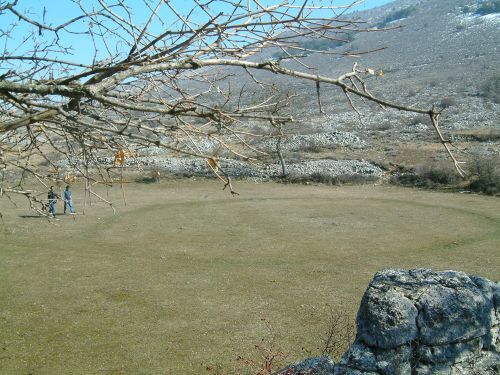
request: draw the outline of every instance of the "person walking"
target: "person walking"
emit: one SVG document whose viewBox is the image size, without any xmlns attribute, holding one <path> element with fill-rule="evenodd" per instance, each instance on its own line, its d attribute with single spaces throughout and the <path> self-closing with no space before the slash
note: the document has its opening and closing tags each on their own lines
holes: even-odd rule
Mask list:
<svg viewBox="0 0 500 375">
<path fill-rule="evenodd" d="M 48 193 L 48 194 L 49 214 L 53 216 L 51 217 L 55 217 L 56 215 L 56 205 L 58 196 L 53 190 L 53 186 L 50 186 L 50 189 Z"/>
<path fill-rule="evenodd" d="M 74 212 L 74 208 L 72 198 L 70 187 L 71 186 L 67 185 L 64 192 L 64 214 L 66 214 L 66 211 L 68 207 L 70 212 L 72 214 L 76 213 Z"/>
</svg>

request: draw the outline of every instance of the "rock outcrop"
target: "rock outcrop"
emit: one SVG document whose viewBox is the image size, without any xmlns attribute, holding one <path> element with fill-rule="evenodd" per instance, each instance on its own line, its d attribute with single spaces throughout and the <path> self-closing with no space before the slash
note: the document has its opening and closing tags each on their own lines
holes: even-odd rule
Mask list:
<svg viewBox="0 0 500 375">
<path fill-rule="evenodd" d="M 500 284 L 478 277 L 455 271 L 433 272 L 427 269 L 405 270 L 388 269 L 377 273 L 369 285 L 362 299 L 357 318 L 357 335 L 355 341 L 338 363 L 325 369 L 308 367 L 308 372 L 287 372 L 291 374 L 375 375 L 409 374 L 414 375 L 439 374 L 453 375 L 466 374 L 500 374 L 500 343 L 499 332 L 500 310 Z M 292 366 L 301 368 L 301 363 Z"/>
</svg>

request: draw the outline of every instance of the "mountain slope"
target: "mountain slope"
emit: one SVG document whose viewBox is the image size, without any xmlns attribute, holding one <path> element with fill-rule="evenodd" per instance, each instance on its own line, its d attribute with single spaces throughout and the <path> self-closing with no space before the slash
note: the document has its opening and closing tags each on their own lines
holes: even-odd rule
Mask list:
<svg viewBox="0 0 500 375">
<path fill-rule="evenodd" d="M 499 154 L 500 106 L 498 99 L 500 76 L 500 14 L 496 13 L 481 16 L 474 13 L 482 3 L 475 1 L 433 0 L 408 1 L 399 0 L 374 9 L 353 14 L 365 20 L 374 28 L 395 28 L 388 31 L 357 34 L 353 41 L 335 50 L 336 52 L 363 51 L 386 47 L 383 51 L 353 57 L 339 56 L 334 57 L 317 54 L 311 55 L 304 60 L 305 64 L 314 67 L 319 74 L 339 75 L 350 69 L 353 63 L 357 62 L 362 66 L 384 71 L 384 78 L 375 77 L 368 82 L 371 91 L 387 99 L 428 109 L 433 105 L 443 109 L 441 123 L 447 137 L 457 140 L 458 152 L 461 159 L 470 159 L 474 153 Z M 359 104 L 364 116 L 362 124 L 346 103 L 345 98 L 327 87 L 322 88 L 323 101 L 330 117 L 326 121 L 319 116 L 314 85 L 288 80 L 285 85 L 301 94 L 295 108 L 296 116 L 306 119 L 299 131 L 350 130 L 368 142 L 370 151 L 338 152 L 334 150 L 320 157 L 344 157 L 349 154 L 355 157 L 367 157 L 380 163 L 392 162 L 411 165 L 447 157 L 436 145 L 436 138 L 426 117 L 392 111 L 375 110 Z M 407 15 L 401 19 L 391 20 L 399 14 Z M 484 142 L 473 142 L 478 139 Z"/>
</svg>

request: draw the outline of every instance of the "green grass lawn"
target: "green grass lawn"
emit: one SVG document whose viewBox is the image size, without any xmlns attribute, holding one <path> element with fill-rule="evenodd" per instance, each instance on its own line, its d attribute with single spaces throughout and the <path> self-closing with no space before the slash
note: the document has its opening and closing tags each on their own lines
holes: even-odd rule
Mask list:
<svg viewBox="0 0 500 375">
<path fill-rule="evenodd" d="M 230 369 L 239 365 L 237 356 L 259 360 L 255 345 L 262 341 L 287 353 L 289 362 L 320 352 L 331 311 L 345 313 L 353 321 L 363 292 L 375 272 L 386 267 L 454 269 L 498 280 L 500 271 L 500 199 L 462 194 L 449 194 L 379 186 L 352 186 L 340 187 L 239 183 L 235 187 L 241 195 L 233 198 L 214 181 L 172 180 L 153 185 L 126 184 L 127 206 L 124 206 L 119 187 L 98 192 L 117 202 L 117 215 L 101 203 L 95 203 L 84 215 L 60 216 L 55 224 L 32 216 L 22 199 L 15 208 L 6 198 L 0 200 L 4 223 L 0 228 L 0 374 L 206 374 L 206 367 Z M 82 210 L 82 191 L 77 185 L 73 190 L 77 212 Z"/>
</svg>

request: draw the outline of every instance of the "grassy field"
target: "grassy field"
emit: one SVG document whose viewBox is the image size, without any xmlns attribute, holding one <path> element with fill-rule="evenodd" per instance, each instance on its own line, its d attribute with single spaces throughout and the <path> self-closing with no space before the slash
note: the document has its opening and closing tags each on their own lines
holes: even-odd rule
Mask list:
<svg viewBox="0 0 500 375">
<path fill-rule="evenodd" d="M 447 269 L 460 270 L 498 280 L 500 271 L 500 202 L 498 198 L 421 191 L 381 186 L 350 186 L 346 187 L 237 183 L 238 197 L 232 197 L 213 181 L 171 181 L 153 185 L 129 183 L 126 188 L 127 203 L 124 207 L 119 188 L 99 191 L 117 202 L 117 216 L 101 202 L 88 209 L 85 215 L 61 216 L 55 225 L 33 216 L 21 200 L 16 208 L 6 199 L 0 200 L 4 223 L 0 227 L 0 374 L 207 374 L 206 367 L 230 369 L 238 365 L 237 356 L 258 359 L 257 343 L 271 344 L 288 354 L 287 361 L 293 361 L 309 355 L 319 354 L 331 312 L 345 312 L 353 321 L 362 294 L 375 271 L 389 267 Z M 81 190 L 77 185 L 73 192 L 77 210 L 81 210 Z"/>
</svg>

